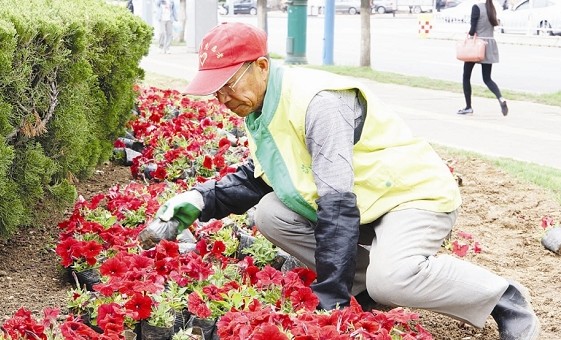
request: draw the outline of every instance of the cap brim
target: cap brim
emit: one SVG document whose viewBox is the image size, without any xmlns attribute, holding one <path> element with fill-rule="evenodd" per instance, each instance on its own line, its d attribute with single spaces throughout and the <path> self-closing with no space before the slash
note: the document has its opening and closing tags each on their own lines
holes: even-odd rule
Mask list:
<svg viewBox="0 0 561 340">
<path fill-rule="evenodd" d="M 187 94 L 203 96 L 209 95 L 215 93 L 226 84 L 229 79 L 240 69 L 244 62 L 217 69 L 213 69 L 199 70 L 188 85 L 185 91 Z"/>
</svg>

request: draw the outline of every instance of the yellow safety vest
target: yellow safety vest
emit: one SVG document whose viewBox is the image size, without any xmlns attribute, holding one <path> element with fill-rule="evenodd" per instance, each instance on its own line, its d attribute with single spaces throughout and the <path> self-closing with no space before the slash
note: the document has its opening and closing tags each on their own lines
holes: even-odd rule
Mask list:
<svg viewBox="0 0 561 340">
<path fill-rule="evenodd" d="M 302 68 L 282 67 L 272 64 L 262 112 L 255 112 L 246 117 L 245 123 L 249 138 L 249 148 L 255 164 L 255 177 L 261 177 L 272 187 L 279 198 L 290 209 L 312 221 L 316 221 L 317 201 L 319 197 L 311 169 L 312 159 L 305 142 L 305 118 L 309 103 L 318 92 L 328 90 L 358 89 L 367 101 L 367 113 L 360 139 L 353 148 L 354 188 L 361 217 L 361 224 L 372 222 L 389 211 L 410 208 L 414 208 L 438 212 L 450 212 L 460 207 L 461 201 L 459 189 L 448 167 L 426 141 L 414 137 L 402 120 L 384 105 L 362 84 L 350 78 L 339 76 L 326 72 Z"/>
</svg>

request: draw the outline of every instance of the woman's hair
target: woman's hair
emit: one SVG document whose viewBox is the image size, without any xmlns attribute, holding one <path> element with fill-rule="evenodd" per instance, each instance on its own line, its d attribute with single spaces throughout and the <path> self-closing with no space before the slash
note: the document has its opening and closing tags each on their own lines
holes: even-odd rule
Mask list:
<svg viewBox="0 0 561 340">
<path fill-rule="evenodd" d="M 486 0 L 486 2 L 485 4 L 488 17 L 489 21 L 493 27 L 498 26 L 498 22 L 496 12 L 496 10 L 493 3 L 493 0 Z"/>
</svg>

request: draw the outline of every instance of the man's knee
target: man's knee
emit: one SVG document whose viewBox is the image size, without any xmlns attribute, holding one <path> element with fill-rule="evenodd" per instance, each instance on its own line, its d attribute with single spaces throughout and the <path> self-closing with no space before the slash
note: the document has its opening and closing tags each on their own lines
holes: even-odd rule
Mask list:
<svg viewBox="0 0 561 340">
<path fill-rule="evenodd" d="M 397 261 L 386 260 L 383 265 L 373 266 L 369 266 L 367 270 L 366 286 L 369 293 L 375 301 L 388 305 L 400 305 L 403 300 L 407 300 L 408 291 L 413 281 L 414 283 L 417 276 L 421 275 L 423 263 L 422 255 L 418 258 L 414 257 L 407 260 Z"/>
<path fill-rule="evenodd" d="M 256 207 L 255 214 L 255 223 L 260 232 L 265 235 L 270 234 L 269 230 L 271 230 L 274 223 L 273 221 L 276 217 L 276 213 L 273 208 L 274 204 L 275 206 L 274 200 L 277 200 L 276 196 L 272 193 L 269 193 L 262 198 Z"/>
</svg>

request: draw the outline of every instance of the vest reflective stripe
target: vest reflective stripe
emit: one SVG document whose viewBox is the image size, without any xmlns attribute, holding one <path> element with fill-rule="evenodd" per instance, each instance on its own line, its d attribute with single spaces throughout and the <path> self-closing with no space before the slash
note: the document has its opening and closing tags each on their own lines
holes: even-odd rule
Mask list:
<svg viewBox="0 0 561 340">
<path fill-rule="evenodd" d="M 255 165 L 255 176 L 261 176 L 274 189 L 278 197 L 292 210 L 315 222 L 318 196 L 311 168 L 312 160 L 305 143 L 305 119 L 307 107 L 314 96 L 323 90 L 359 89 L 367 101 L 367 113 L 361 137 L 353 148 L 353 164 L 355 175 L 354 192 L 357 196 L 357 202 L 361 215 L 361 224 L 373 221 L 385 213 L 395 209 L 416 208 L 439 212 L 449 212 L 455 210 L 461 202 L 458 188 L 448 168 L 427 142 L 413 137 L 401 119 L 395 115 L 372 95 L 366 87 L 350 78 L 335 76 L 329 73 L 308 69 L 288 67 L 281 68 L 272 64 L 262 114 L 253 113 L 246 118 L 250 149 Z"/>
</svg>

